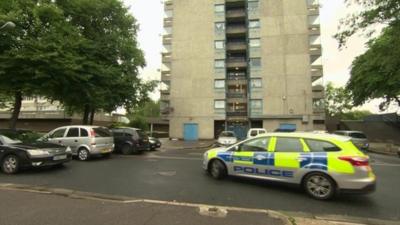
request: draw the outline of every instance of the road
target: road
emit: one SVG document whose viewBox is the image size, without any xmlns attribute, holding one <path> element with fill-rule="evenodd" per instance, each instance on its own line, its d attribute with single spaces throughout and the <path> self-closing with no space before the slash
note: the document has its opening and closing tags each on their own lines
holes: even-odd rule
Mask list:
<svg viewBox="0 0 400 225">
<path fill-rule="evenodd" d="M 341 196 L 331 201 L 324 202 L 311 199 L 298 188 L 267 182 L 263 182 L 233 177 L 218 181 L 211 178 L 201 168 L 202 149 L 193 150 L 163 150 L 136 156 L 127 156 L 115 155 L 110 159 L 97 159 L 86 162 L 73 161 L 61 168 L 55 169 L 38 169 L 24 172 L 11 176 L 0 174 L 0 183 L 11 183 L 71 189 L 81 191 L 105 194 L 128 196 L 138 198 L 206 204 L 276 210 L 295 214 L 302 213 L 311 214 L 315 216 L 333 216 L 338 215 L 343 216 L 400 221 L 400 195 L 397 191 L 400 184 L 400 159 L 394 157 L 371 154 L 373 168 L 378 178 L 378 187 L 375 193 L 365 196 Z"/>
</svg>

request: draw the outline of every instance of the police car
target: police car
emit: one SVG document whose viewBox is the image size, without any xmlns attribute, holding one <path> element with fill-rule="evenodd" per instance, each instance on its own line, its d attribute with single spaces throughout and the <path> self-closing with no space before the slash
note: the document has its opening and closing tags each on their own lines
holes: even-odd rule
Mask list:
<svg viewBox="0 0 400 225">
<path fill-rule="evenodd" d="M 350 138 L 338 135 L 305 133 L 268 133 L 254 138 L 243 141 L 229 147 L 212 149 L 204 153 L 203 168 L 213 177 L 217 179 L 230 175 L 282 182 L 301 185 L 309 195 L 316 199 L 323 200 L 330 199 L 338 192 L 342 193 L 346 192 L 355 193 L 369 193 L 375 190 L 376 182 L 376 178 L 369 164 L 369 157 L 363 153 L 351 142 Z"/>
</svg>

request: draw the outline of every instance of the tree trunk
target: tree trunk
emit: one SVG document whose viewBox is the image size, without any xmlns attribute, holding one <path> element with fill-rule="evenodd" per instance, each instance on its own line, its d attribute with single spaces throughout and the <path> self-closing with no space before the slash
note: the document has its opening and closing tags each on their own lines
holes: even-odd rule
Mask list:
<svg viewBox="0 0 400 225">
<path fill-rule="evenodd" d="M 9 126 L 10 129 L 16 129 L 17 121 L 20 113 L 22 102 L 22 93 L 21 91 L 17 91 L 16 93 L 15 91 L 15 97 L 13 106 L 13 110 L 12 115 L 10 119 Z"/>
<path fill-rule="evenodd" d="M 91 109 L 90 118 L 90 125 L 93 125 L 95 113 L 95 109 Z"/>
<path fill-rule="evenodd" d="M 84 125 L 88 125 L 89 121 L 90 106 L 87 104 L 86 103 L 84 110 L 83 118 L 82 123 Z"/>
</svg>

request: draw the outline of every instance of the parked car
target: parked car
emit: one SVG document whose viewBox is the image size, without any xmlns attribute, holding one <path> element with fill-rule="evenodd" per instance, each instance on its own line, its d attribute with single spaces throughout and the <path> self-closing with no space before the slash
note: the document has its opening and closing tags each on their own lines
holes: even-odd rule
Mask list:
<svg viewBox="0 0 400 225">
<path fill-rule="evenodd" d="M 9 174 L 14 174 L 18 172 L 21 168 L 38 167 L 48 166 L 61 165 L 70 161 L 72 157 L 72 153 L 70 147 L 63 146 L 49 143 L 37 142 L 29 143 L 23 143 L 20 141 L 9 138 L 3 135 L 0 135 L 0 155 L 1 169 L 4 173 Z"/>
<path fill-rule="evenodd" d="M 114 142 L 112 134 L 108 128 L 96 126 L 89 126 L 78 125 L 74 126 L 68 126 L 62 127 L 55 129 L 44 136 L 40 139 L 47 142 L 63 145 L 71 147 L 72 154 L 82 161 L 89 160 L 93 156 L 97 155 L 110 156 L 114 149 Z"/>
<path fill-rule="evenodd" d="M 366 136 L 363 132 L 359 131 L 341 130 L 337 130 L 339 131 L 335 131 L 334 134 L 346 136 L 351 138 L 352 142 L 359 148 L 362 150 L 368 150 L 369 146 L 369 142 Z"/>
<path fill-rule="evenodd" d="M 156 149 L 161 147 L 161 143 L 159 139 L 154 137 L 149 137 L 150 150 L 156 150 Z"/>
<path fill-rule="evenodd" d="M 141 130 L 136 128 L 122 127 L 124 128 L 116 128 L 112 129 L 112 132 L 114 137 L 115 147 L 116 151 L 120 152 L 125 155 L 131 154 L 133 153 L 137 154 L 142 152 L 143 151 L 151 149 L 148 136 Z"/>
<path fill-rule="evenodd" d="M 249 130 L 247 134 L 247 139 L 258 136 L 259 134 L 263 134 L 268 132 L 265 129 L 261 128 L 253 128 L 249 129 Z"/>
<path fill-rule="evenodd" d="M 238 140 L 234 132 L 230 131 L 222 131 L 219 136 L 217 142 L 219 145 L 228 146 L 237 143 Z"/>
</svg>

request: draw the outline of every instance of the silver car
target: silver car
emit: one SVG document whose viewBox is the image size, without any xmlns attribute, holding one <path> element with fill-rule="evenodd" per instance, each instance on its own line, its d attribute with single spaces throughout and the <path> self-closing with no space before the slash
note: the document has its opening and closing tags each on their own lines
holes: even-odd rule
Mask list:
<svg viewBox="0 0 400 225">
<path fill-rule="evenodd" d="M 369 142 L 366 136 L 363 132 L 359 131 L 341 130 L 337 130 L 339 131 L 335 131 L 334 134 L 346 136 L 351 138 L 351 141 L 361 150 L 368 150 L 369 146 Z"/>
<path fill-rule="evenodd" d="M 62 145 L 70 147 L 73 155 L 78 157 L 78 159 L 83 161 L 88 160 L 91 156 L 96 155 L 100 155 L 109 156 L 113 152 L 114 148 L 114 142 L 112 134 L 109 129 L 104 127 L 94 126 L 86 126 L 79 125 L 75 126 L 67 126 L 58 128 L 51 131 L 43 137 L 41 139 L 48 142 Z"/>
</svg>

